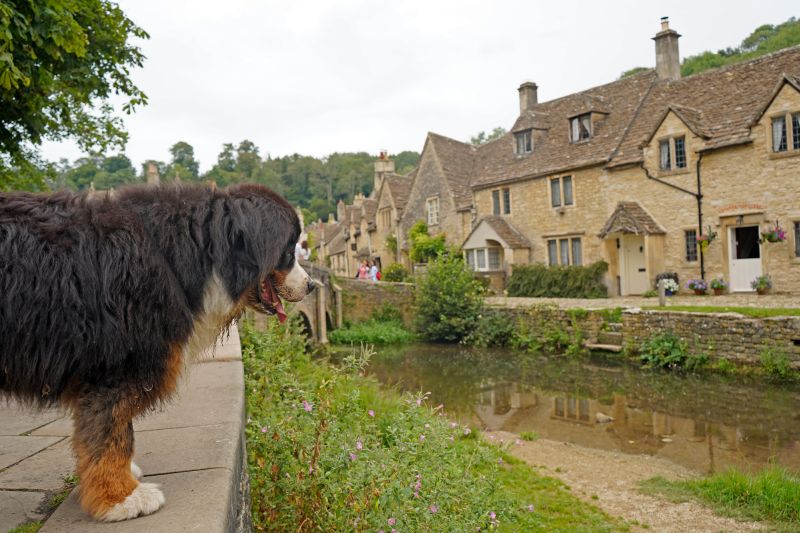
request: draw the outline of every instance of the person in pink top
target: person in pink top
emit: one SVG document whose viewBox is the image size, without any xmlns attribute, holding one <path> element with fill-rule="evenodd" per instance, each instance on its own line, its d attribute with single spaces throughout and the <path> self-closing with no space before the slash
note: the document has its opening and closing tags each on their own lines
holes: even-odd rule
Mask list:
<svg viewBox="0 0 800 533">
<path fill-rule="evenodd" d="M 364 280 L 368 280 L 369 269 L 367 260 L 365 259 L 360 266 L 358 272 L 358 279 Z"/>
</svg>

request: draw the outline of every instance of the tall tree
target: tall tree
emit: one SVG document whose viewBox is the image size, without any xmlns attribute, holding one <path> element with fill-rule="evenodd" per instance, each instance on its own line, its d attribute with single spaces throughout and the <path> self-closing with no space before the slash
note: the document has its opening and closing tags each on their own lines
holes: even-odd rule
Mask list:
<svg viewBox="0 0 800 533">
<path fill-rule="evenodd" d="M 112 146 L 124 147 L 127 136 L 108 99 L 112 94 L 124 96 L 123 111 L 130 113 L 147 101 L 146 95 L 134 85 L 130 78 L 130 69 L 142 66 L 144 58 L 139 48 L 129 43 L 131 37 L 148 38 L 148 34 L 127 18 L 117 4 L 108 0 L 49 0 L 45 2 L 25 0 L 1 0 L 0 5 L 0 189 L 22 188 L 39 189 L 47 187 L 46 177 L 55 173 L 40 161 L 38 149 L 43 140 L 74 139 L 86 153 L 101 152 Z"/>
<path fill-rule="evenodd" d="M 165 172 L 164 179 L 169 180 L 174 180 L 178 178 L 185 181 L 197 181 L 199 178 L 199 164 L 194 157 L 194 150 L 192 146 L 184 141 L 179 141 L 170 148 L 172 159 Z"/>
<path fill-rule="evenodd" d="M 481 145 L 497 139 L 501 137 L 507 133 L 505 129 L 501 127 L 496 127 L 488 134 L 484 131 L 479 132 L 476 136 L 471 137 L 470 143 L 474 145 Z"/>
</svg>

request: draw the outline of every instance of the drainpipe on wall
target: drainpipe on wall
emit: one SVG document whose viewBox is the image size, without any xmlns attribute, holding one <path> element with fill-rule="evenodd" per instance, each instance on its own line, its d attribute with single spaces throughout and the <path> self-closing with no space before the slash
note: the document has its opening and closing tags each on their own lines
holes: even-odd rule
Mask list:
<svg viewBox="0 0 800 533">
<path fill-rule="evenodd" d="M 644 162 L 640 162 L 640 166 L 648 178 L 655 181 L 692 196 L 696 199 L 698 216 L 698 232 L 702 232 L 702 197 L 700 166 L 703 154 L 704 153 L 700 152 L 696 163 L 697 185 L 697 193 L 651 175 Z M 700 248 L 700 263 L 701 279 L 705 279 L 704 256 Z"/>
</svg>

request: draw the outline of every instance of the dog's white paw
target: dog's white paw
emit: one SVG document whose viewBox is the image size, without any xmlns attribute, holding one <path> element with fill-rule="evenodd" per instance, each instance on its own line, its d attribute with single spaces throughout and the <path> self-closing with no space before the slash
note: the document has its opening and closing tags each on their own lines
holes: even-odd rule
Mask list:
<svg viewBox="0 0 800 533">
<path fill-rule="evenodd" d="M 130 469 L 132 474 L 137 480 L 141 480 L 143 476 L 143 472 L 139 466 L 135 464 L 132 460 L 130 464 Z"/>
<path fill-rule="evenodd" d="M 163 506 L 165 502 L 164 496 L 158 485 L 153 483 L 139 483 L 132 493 L 122 502 L 114 506 L 98 519 L 109 522 L 126 520 L 153 513 Z"/>
</svg>

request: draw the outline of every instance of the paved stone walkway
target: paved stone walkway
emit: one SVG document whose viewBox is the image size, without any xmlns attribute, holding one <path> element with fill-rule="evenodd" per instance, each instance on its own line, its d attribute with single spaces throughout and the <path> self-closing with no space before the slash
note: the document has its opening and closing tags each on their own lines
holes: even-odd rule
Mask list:
<svg viewBox="0 0 800 533">
<path fill-rule="evenodd" d="M 705 296 L 683 295 L 678 295 L 667 298 L 667 308 L 671 306 L 720 306 L 743 307 L 776 308 L 800 308 L 800 295 L 786 294 L 771 294 L 760 296 L 754 293 L 737 293 L 718 296 L 709 295 Z M 578 308 L 593 309 L 622 307 L 627 308 L 636 308 L 658 306 L 658 298 L 626 297 L 591 299 L 528 298 L 489 297 L 485 300 L 491 305 L 499 305 L 510 307 L 530 306 L 540 304 L 553 304 L 565 308 Z"/>
<path fill-rule="evenodd" d="M 45 522 L 42 533 L 88 531 L 146 531 L 150 533 L 182 531 L 224 531 L 227 527 L 228 505 L 232 498 L 231 470 L 241 450 L 240 434 L 244 411 L 243 376 L 238 330 L 234 326 L 229 337 L 215 349 L 213 356 L 190 366 L 187 379 L 181 383 L 177 397 L 167 408 L 135 421 L 136 441 L 135 461 L 144 471 L 146 481 L 160 483 L 166 497 L 166 506 L 151 516 L 116 524 L 100 524 L 92 521 L 81 511 L 74 491 Z M 65 487 L 65 478 L 74 472 L 75 462 L 69 443 L 73 424 L 63 411 L 55 410 L 33 412 L 14 403 L 0 403 L 0 533 L 25 523 L 44 519 L 49 509 L 48 502 Z"/>
</svg>

